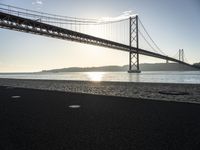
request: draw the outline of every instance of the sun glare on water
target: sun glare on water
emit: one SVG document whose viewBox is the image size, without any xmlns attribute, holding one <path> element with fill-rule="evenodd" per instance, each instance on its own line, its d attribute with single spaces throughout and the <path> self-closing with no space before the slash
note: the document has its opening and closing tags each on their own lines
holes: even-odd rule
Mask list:
<svg viewBox="0 0 200 150">
<path fill-rule="evenodd" d="M 94 81 L 98 82 L 102 81 L 103 77 L 105 74 L 104 72 L 87 72 L 86 74 L 90 80 L 90 81 Z"/>
</svg>

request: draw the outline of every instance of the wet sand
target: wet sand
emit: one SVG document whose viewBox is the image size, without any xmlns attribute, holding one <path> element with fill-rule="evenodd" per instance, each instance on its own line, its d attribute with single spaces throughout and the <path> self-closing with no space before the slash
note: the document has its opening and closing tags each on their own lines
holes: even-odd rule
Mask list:
<svg viewBox="0 0 200 150">
<path fill-rule="evenodd" d="M 171 150 L 178 149 L 185 150 L 200 149 L 200 105 L 198 104 L 163 101 L 136 98 L 131 98 L 112 96 L 105 96 L 54 91 L 50 91 L 19 88 L 0 86 L 0 150 L 34 150 L 38 149 L 59 150 L 69 149 L 70 150 L 78 150 L 82 149 L 91 150 L 113 149 L 117 150 L 132 149 L 153 149 Z"/>
</svg>

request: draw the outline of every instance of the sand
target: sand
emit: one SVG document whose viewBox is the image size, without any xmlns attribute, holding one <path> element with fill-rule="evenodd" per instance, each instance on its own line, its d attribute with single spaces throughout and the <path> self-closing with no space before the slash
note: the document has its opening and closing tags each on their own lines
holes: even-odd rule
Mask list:
<svg viewBox="0 0 200 150">
<path fill-rule="evenodd" d="M 22 87 L 23 88 L 38 89 L 56 91 L 60 91 L 78 93 L 83 93 L 99 95 L 115 96 L 126 97 L 148 99 L 158 100 L 171 101 L 183 102 L 192 103 L 200 103 L 200 84 L 180 84 L 158 83 L 145 83 L 123 82 L 100 82 L 78 81 L 72 81 L 50 80 L 38 80 L 18 79 L 0 79 L 0 86 Z"/>
</svg>

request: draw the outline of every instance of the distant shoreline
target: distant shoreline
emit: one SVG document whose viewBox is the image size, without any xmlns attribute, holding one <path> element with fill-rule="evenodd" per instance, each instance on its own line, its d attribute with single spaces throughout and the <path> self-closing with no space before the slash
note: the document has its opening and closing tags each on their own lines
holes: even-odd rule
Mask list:
<svg viewBox="0 0 200 150">
<path fill-rule="evenodd" d="M 77 73 L 81 72 L 79 73 L 95 72 L 103 72 L 108 73 L 117 72 L 115 73 L 120 72 L 120 73 L 123 72 L 128 73 L 127 69 L 126 71 L 46 71 L 42 70 L 44 71 L 30 72 L 0 72 L 0 75 L 7 75 L 11 74 L 12 75 L 17 74 L 15 75 L 20 74 L 31 74 L 46 73 Z M 145 70 L 141 71 L 142 72 L 183 72 L 192 71 L 197 72 L 195 71 L 200 71 L 200 70 L 167 70 L 153 71 L 155 70 L 149 71 L 143 71 Z"/>
<path fill-rule="evenodd" d="M 129 67 L 127 66 L 129 65 L 126 65 L 122 66 L 109 66 L 91 67 L 73 67 L 57 69 L 45 70 L 40 71 L 42 72 L 127 72 Z M 175 63 L 158 63 L 150 64 L 146 63 L 144 64 L 140 64 L 140 70 L 143 71 L 199 71 L 200 69 L 194 68 L 195 67 L 186 66 L 181 64 Z"/>
<path fill-rule="evenodd" d="M 23 74 L 45 73 L 52 73 L 69 72 L 128 72 L 129 68 L 129 66 L 127 65 L 122 66 L 118 66 L 110 65 L 112 66 L 108 66 L 90 67 L 71 67 L 55 69 L 43 70 L 38 71 L 22 72 L 0 72 L 0 74 Z M 195 67 L 186 66 L 181 64 L 175 63 L 142 63 L 144 64 L 140 64 L 140 69 L 142 72 L 145 71 L 200 71 L 200 67 L 197 65 L 192 65 Z"/>
</svg>

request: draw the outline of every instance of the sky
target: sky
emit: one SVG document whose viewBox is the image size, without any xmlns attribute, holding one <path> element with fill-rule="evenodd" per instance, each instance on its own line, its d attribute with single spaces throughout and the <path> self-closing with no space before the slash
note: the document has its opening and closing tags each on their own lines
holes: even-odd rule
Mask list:
<svg viewBox="0 0 200 150">
<path fill-rule="evenodd" d="M 200 16 L 199 18 L 200 10 L 200 0 L 56 0 L 0 0 L 1 3 L 38 11 L 67 16 L 82 18 L 92 18 L 115 17 L 122 15 L 125 11 L 131 11 L 138 14 L 144 25 L 153 39 L 162 50 L 169 56 L 175 55 L 179 49 L 184 49 L 185 54 L 190 63 L 200 62 Z M 89 45 L 57 39 L 36 35 L 13 31 L 0 28 L 0 72 L 32 72 L 57 68 L 76 67 L 86 67 L 112 65 L 124 65 L 128 64 L 129 54 L 125 52 L 116 50 Z M 162 60 L 148 57 L 140 56 L 140 63 L 150 63 L 165 62 Z"/>
</svg>

